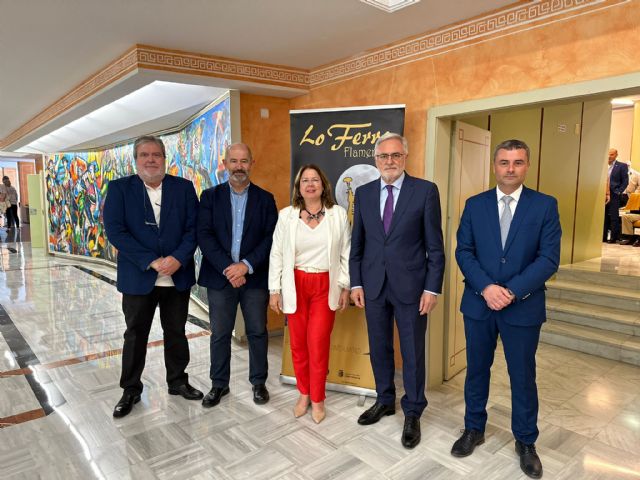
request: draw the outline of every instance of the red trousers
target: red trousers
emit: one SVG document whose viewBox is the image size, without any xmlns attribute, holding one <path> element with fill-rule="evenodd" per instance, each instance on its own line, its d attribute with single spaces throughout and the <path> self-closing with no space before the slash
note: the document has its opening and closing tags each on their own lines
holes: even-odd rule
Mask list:
<svg viewBox="0 0 640 480">
<path fill-rule="evenodd" d="M 297 382 L 297 388 L 302 395 L 309 395 L 313 403 L 322 402 L 325 398 L 325 388 L 328 365 L 331 333 L 335 318 L 335 312 L 330 309 L 328 304 L 329 272 L 317 273 L 308 273 L 296 269 L 294 273 L 297 301 L 297 308 L 295 313 L 288 315 L 288 323 L 293 364 Z"/>
</svg>

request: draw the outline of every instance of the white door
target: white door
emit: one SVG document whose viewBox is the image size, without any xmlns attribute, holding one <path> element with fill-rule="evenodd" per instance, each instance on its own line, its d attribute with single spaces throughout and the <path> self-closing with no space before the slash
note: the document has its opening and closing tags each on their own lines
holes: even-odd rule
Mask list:
<svg viewBox="0 0 640 480">
<path fill-rule="evenodd" d="M 446 328 L 445 369 L 445 380 L 450 379 L 466 367 L 466 346 L 463 319 L 459 309 L 464 287 L 462 274 L 455 263 L 456 234 L 466 199 L 487 189 L 489 185 L 491 146 L 491 132 L 459 121 L 455 125 L 453 141 L 450 186 L 449 210 L 450 240 L 447 258 L 453 265 L 448 281 L 449 302 L 448 307 L 448 324 Z"/>
</svg>

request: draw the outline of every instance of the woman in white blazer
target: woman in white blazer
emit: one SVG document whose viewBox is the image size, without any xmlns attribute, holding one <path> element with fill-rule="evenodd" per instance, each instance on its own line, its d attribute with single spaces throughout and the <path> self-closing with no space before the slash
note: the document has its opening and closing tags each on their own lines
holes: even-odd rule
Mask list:
<svg viewBox="0 0 640 480">
<path fill-rule="evenodd" d="M 331 186 L 324 173 L 316 165 L 303 165 L 296 176 L 292 194 L 292 205 L 281 210 L 274 234 L 269 267 L 270 308 L 277 313 L 283 312 L 287 315 L 293 364 L 300 396 L 294 408 L 294 416 L 299 417 L 305 414 L 311 402 L 312 419 L 319 424 L 325 417 L 324 403 L 326 378 L 328 367 L 330 340 L 336 310 L 343 310 L 348 305 L 349 291 L 348 263 L 350 247 L 350 227 L 345 209 L 334 203 Z"/>
</svg>

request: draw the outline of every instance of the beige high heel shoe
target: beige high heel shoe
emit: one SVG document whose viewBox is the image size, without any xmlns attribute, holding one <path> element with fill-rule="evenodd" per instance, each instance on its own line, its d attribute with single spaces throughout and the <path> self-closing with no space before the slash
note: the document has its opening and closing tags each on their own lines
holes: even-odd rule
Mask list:
<svg viewBox="0 0 640 480">
<path fill-rule="evenodd" d="M 298 400 L 296 404 L 293 409 L 294 417 L 299 418 L 306 414 L 309 407 L 309 395 L 300 395 Z"/>
<path fill-rule="evenodd" d="M 326 417 L 326 413 L 324 405 L 324 401 L 316 403 L 312 401 L 312 410 L 311 414 L 313 421 L 317 424 L 321 423 Z"/>
</svg>

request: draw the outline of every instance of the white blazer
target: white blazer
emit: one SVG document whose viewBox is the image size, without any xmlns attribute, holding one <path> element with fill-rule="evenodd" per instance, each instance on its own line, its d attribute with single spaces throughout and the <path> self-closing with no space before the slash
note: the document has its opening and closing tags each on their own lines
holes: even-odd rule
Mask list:
<svg viewBox="0 0 640 480">
<path fill-rule="evenodd" d="M 290 206 L 281 210 L 275 230 L 270 254 L 268 286 L 270 291 L 280 290 L 283 304 L 283 313 L 288 314 L 295 313 L 297 308 L 295 282 L 294 276 L 296 235 L 300 212 L 300 208 Z M 329 228 L 329 239 L 327 251 L 329 258 L 329 286 L 328 303 L 331 310 L 337 310 L 340 294 L 343 288 L 349 288 L 349 279 L 348 264 L 350 249 L 351 228 L 347 218 L 347 213 L 343 207 L 337 205 L 326 209 L 325 220 Z"/>
</svg>

